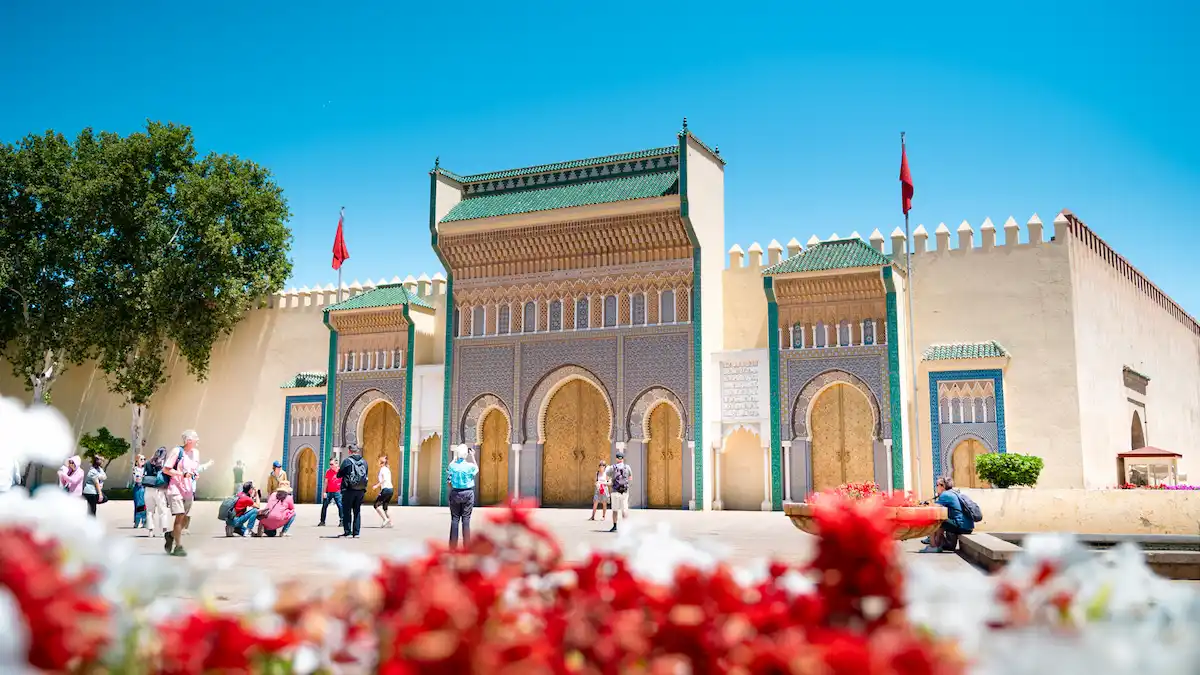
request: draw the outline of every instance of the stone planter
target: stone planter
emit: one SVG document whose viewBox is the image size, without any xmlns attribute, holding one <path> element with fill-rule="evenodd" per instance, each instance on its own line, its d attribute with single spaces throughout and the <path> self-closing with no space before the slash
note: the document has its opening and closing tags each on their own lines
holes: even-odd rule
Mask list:
<svg viewBox="0 0 1200 675">
<path fill-rule="evenodd" d="M 922 538 L 930 535 L 939 528 L 948 515 L 945 506 L 916 506 L 912 507 L 886 507 L 890 518 L 897 526 L 893 537 L 897 540 L 904 540 Z M 813 516 L 813 505 L 806 503 L 793 503 L 789 502 L 784 504 L 784 511 L 796 528 L 809 534 L 816 534 L 816 526 Z"/>
</svg>

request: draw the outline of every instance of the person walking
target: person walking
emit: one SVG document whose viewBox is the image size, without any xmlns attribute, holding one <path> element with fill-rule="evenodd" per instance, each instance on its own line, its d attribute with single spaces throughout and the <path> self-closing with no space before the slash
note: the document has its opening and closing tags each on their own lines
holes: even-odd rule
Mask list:
<svg viewBox="0 0 1200 675">
<path fill-rule="evenodd" d="M 369 469 L 366 462 L 361 455 L 361 448 L 356 445 L 350 445 L 348 449 L 348 455 L 343 461 L 337 473 L 338 478 L 342 479 L 342 499 L 343 505 L 342 514 L 343 536 L 356 538 L 360 536 L 361 524 L 361 510 L 369 480 Z"/>
<path fill-rule="evenodd" d="M 374 509 L 383 521 L 381 527 L 385 528 L 393 526 L 387 510 L 394 493 L 392 478 L 387 455 L 381 455 L 379 459 L 379 467 L 377 477 L 377 482 L 372 489 L 380 489 L 374 502 Z"/>
<path fill-rule="evenodd" d="M 88 503 L 89 513 L 94 518 L 97 514 L 97 505 L 104 501 L 103 486 L 106 476 L 102 466 L 102 459 L 98 456 L 92 456 L 91 461 L 91 467 L 87 472 L 82 489 L 83 496 Z"/>
<path fill-rule="evenodd" d="M 131 491 L 134 508 L 133 521 L 134 530 L 144 527 L 148 527 L 148 522 L 146 510 L 146 488 L 143 482 L 145 471 L 146 457 L 142 454 L 137 454 L 131 474 Z"/>
<path fill-rule="evenodd" d="M 159 447 L 153 456 L 143 467 L 143 483 L 148 483 L 147 476 L 156 477 L 152 484 L 148 485 L 145 493 L 146 501 L 147 518 L 151 538 L 166 534 L 167 528 L 166 522 L 169 515 L 169 508 L 167 504 L 166 493 L 169 480 L 162 470 L 166 461 L 167 447 Z"/>
<path fill-rule="evenodd" d="M 189 516 L 194 497 L 195 478 L 199 467 L 195 459 L 198 454 L 198 434 L 193 430 L 188 430 L 182 433 L 182 444 L 171 451 L 168 459 L 162 470 L 168 479 L 166 494 L 168 509 L 174 519 L 172 531 L 164 534 L 164 550 L 170 555 L 184 558 L 187 554 L 182 545 L 183 532 Z"/>
<path fill-rule="evenodd" d="M 611 510 L 613 518 L 613 525 L 609 532 L 616 532 L 618 528 L 618 513 L 628 519 L 629 497 L 629 490 L 633 475 L 633 469 L 624 462 L 624 454 L 621 450 L 615 454 L 616 462 L 609 468 L 609 482 L 612 488 L 611 503 Z"/>
<path fill-rule="evenodd" d="M 593 510 L 589 520 L 595 521 L 598 506 L 600 511 L 600 522 L 606 520 L 606 511 L 608 507 L 610 488 L 607 475 L 607 463 L 601 459 L 595 478 L 595 487 L 593 501 Z"/>
<path fill-rule="evenodd" d="M 341 488 L 342 488 L 342 481 L 338 476 L 338 464 L 335 459 L 331 459 L 324 478 L 325 494 L 323 501 L 320 519 L 318 526 L 325 526 L 328 506 L 331 502 L 335 503 L 338 511 L 338 522 L 340 523 L 343 519 L 343 512 Z"/>
<path fill-rule="evenodd" d="M 449 502 L 451 517 L 449 544 L 451 549 L 458 548 L 459 530 L 461 524 L 464 548 L 470 545 L 470 523 L 475 497 L 475 484 L 479 469 L 472 452 L 469 458 L 466 446 L 461 446 L 455 450 L 455 460 L 447 467 L 447 482 L 450 489 Z"/>
</svg>

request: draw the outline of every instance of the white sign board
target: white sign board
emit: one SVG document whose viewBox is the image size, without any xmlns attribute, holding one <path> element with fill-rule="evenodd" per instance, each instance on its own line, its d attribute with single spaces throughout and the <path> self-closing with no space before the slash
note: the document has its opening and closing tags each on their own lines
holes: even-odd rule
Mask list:
<svg viewBox="0 0 1200 675">
<path fill-rule="evenodd" d="M 717 355 L 720 375 L 721 409 L 722 423 L 728 423 L 761 420 L 769 416 L 769 368 L 766 357 L 766 350 L 746 350 L 738 352 L 726 352 Z"/>
</svg>

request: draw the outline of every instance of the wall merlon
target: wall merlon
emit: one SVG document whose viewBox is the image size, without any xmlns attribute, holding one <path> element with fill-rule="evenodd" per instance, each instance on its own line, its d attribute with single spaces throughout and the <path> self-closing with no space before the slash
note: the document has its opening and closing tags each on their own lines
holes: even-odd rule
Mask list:
<svg viewBox="0 0 1200 675">
<path fill-rule="evenodd" d="M 927 245 L 928 233 L 923 224 L 919 224 L 915 231 L 913 233 L 913 254 L 919 254 L 926 253 L 928 250 Z"/>
<path fill-rule="evenodd" d="M 969 250 L 973 248 L 974 241 L 974 232 L 968 221 L 964 220 L 957 229 L 958 239 L 958 246 L 960 250 Z"/>
<path fill-rule="evenodd" d="M 907 252 L 907 238 L 904 231 L 897 226 L 890 235 L 892 247 L 892 255 L 896 256 Z"/>
<path fill-rule="evenodd" d="M 996 239 L 996 230 L 995 226 L 990 218 L 986 218 L 980 228 L 981 232 L 982 248 L 985 251 L 990 251 L 995 247 Z"/>
<path fill-rule="evenodd" d="M 745 251 L 737 244 L 735 244 L 728 250 L 729 268 L 734 269 L 740 268 L 744 266 L 745 258 Z"/>
<path fill-rule="evenodd" d="M 754 242 L 748 250 L 748 266 L 752 268 L 762 267 L 762 260 L 763 250 L 758 242 Z"/>
<path fill-rule="evenodd" d="M 768 265 L 773 265 L 778 263 L 782 260 L 783 246 L 776 239 L 772 239 L 767 248 L 768 260 Z"/>
<path fill-rule="evenodd" d="M 1019 245 L 1019 235 L 1020 229 L 1018 224 L 1011 215 L 1004 223 L 1004 229 L 1005 235 L 1004 246 L 1009 247 L 1013 247 Z"/>
<path fill-rule="evenodd" d="M 802 250 L 802 244 L 794 237 L 787 243 L 787 253 L 789 258 L 798 255 Z"/>
<path fill-rule="evenodd" d="M 1066 213 L 1066 211 L 1060 211 L 1053 221 L 1054 229 L 1054 240 L 1057 242 L 1061 242 L 1069 232 L 1070 223 Z"/>
<path fill-rule="evenodd" d="M 941 222 L 935 231 L 936 246 L 936 250 L 940 252 L 949 250 L 950 235 L 950 231 L 944 222 Z"/>
<path fill-rule="evenodd" d="M 811 236 L 807 242 L 807 246 L 811 247 L 822 242 L 820 240 L 815 234 Z"/>
<path fill-rule="evenodd" d="M 1043 232 L 1043 223 L 1035 212 L 1031 217 L 1027 224 L 1030 244 L 1037 245 L 1044 243 Z"/>
<path fill-rule="evenodd" d="M 884 254 L 885 238 L 877 227 L 870 236 L 869 241 L 870 245 L 879 253 Z"/>
</svg>

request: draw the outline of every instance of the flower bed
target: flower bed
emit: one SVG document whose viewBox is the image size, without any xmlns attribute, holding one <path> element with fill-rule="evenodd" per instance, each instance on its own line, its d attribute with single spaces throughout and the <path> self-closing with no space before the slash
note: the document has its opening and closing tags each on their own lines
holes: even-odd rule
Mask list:
<svg viewBox="0 0 1200 675">
<path fill-rule="evenodd" d="M 903 567 L 884 499 L 824 495 L 810 506 L 818 537 L 815 557 L 734 569 L 661 532 L 619 541 L 619 550 L 594 553 L 581 562 L 566 561 L 557 542 L 524 504 L 502 511 L 465 552 L 431 547 L 417 554 L 383 560 L 340 556 L 348 577 L 321 589 L 289 582 L 262 593 L 241 612 L 217 612 L 205 602 L 172 601 L 180 588 L 194 594 L 208 575 L 233 573 L 231 562 L 209 566 L 167 556 L 135 558 L 127 540 L 109 540 L 78 498 L 46 489 L 31 498 L 19 489 L 0 496 L 0 671 L 140 675 L 331 673 L 539 675 L 677 674 L 938 675 L 1009 673 L 1192 673 L 1197 655 L 1196 631 L 1200 602 L 1194 589 L 1172 585 L 1148 572 L 1136 548 L 1094 557 L 1065 537 L 1030 537 L 1021 554 L 996 577 L 939 568 Z M 0 429 L 11 425 L 0 406 Z"/>
<path fill-rule="evenodd" d="M 1130 483 L 1126 483 L 1121 486 L 1121 489 L 1163 490 L 1171 491 L 1176 490 L 1183 491 L 1200 490 L 1200 486 L 1189 485 L 1185 484 L 1171 485 L 1141 486 Z"/>
<path fill-rule="evenodd" d="M 811 494 L 804 503 L 784 503 L 784 511 L 796 528 L 813 535 L 819 534 L 819 524 L 815 516 L 815 505 L 831 501 L 838 502 L 858 502 L 870 500 L 877 502 L 883 507 L 882 516 L 888 520 L 892 527 L 893 538 L 897 540 L 917 539 L 928 536 L 934 532 L 947 517 L 946 508 L 935 505 L 920 505 L 913 496 L 900 490 L 887 494 L 876 484 L 872 482 L 842 484 L 837 489 Z"/>
</svg>

